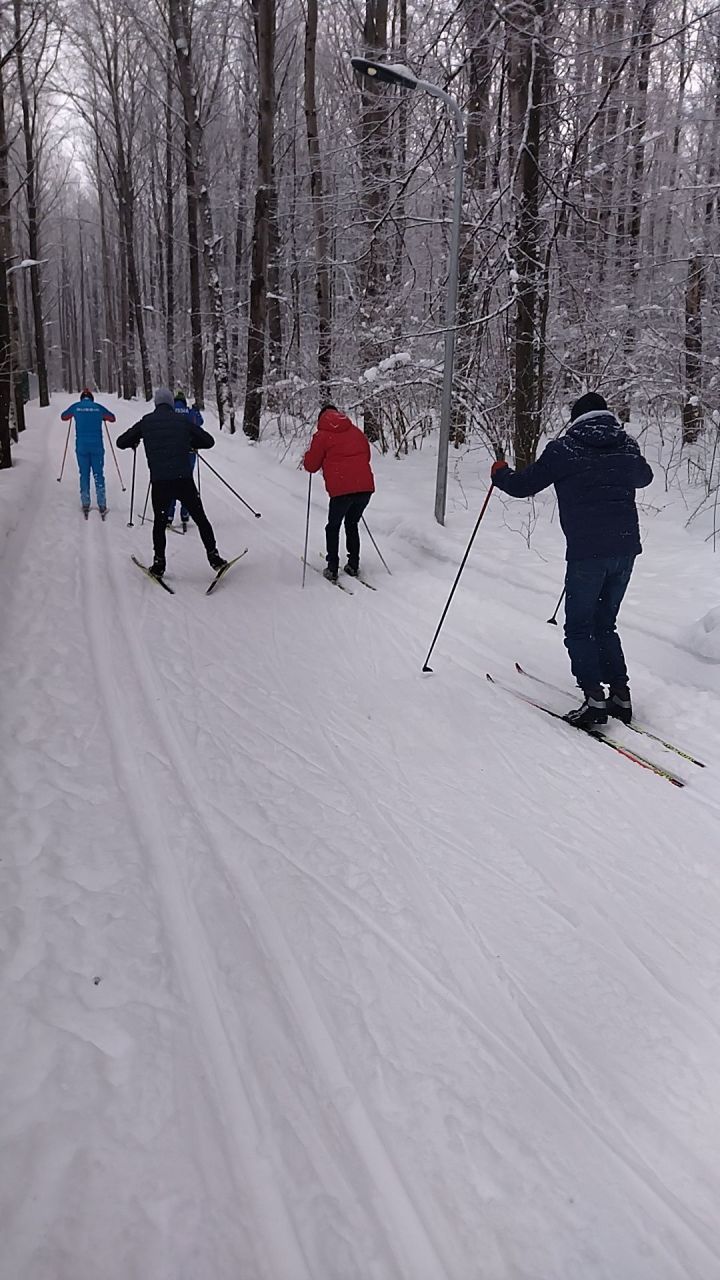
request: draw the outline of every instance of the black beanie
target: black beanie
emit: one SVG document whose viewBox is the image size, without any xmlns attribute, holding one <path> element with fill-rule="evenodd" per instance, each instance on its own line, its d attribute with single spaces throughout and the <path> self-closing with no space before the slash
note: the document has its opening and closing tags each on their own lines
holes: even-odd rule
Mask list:
<svg viewBox="0 0 720 1280">
<path fill-rule="evenodd" d="M 572 406 L 570 412 L 571 422 L 583 415 L 595 411 L 608 409 L 607 403 L 603 396 L 595 392 L 588 392 L 575 401 Z"/>
</svg>

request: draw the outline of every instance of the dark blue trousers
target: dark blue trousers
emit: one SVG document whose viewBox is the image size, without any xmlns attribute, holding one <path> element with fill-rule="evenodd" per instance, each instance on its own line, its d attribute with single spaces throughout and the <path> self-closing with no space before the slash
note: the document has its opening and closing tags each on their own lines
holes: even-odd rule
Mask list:
<svg viewBox="0 0 720 1280">
<path fill-rule="evenodd" d="M 364 511 L 373 495 L 369 492 L 357 492 L 330 499 L 329 505 L 328 522 L 326 526 L 326 556 L 328 567 L 337 572 L 339 565 L 339 538 L 341 525 L 344 521 L 348 561 L 349 566 L 357 570 L 359 566 L 360 542 L 358 526 Z"/>
<path fill-rule="evenodd" d="M 628 684 L 628 673 L 620 640 L 616 628 L 617 615 L 633 571 L 635 555 L 608 558 L 573 560 L 567 562 L 565 613 L 565 644 L 569 654 L 573 674 L 582 691 L 589 692 L 605 684 L 620 689 Z"/>
</svg>

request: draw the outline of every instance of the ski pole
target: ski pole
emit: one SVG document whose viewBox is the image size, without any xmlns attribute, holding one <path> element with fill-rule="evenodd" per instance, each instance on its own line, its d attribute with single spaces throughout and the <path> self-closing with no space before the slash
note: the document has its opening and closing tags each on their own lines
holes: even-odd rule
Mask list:
<svg viewBox="0 0 720 1280">
<path fill-rule="evenodd" d="M 133 455 L 131 485 L 130 510 L 129 519 L 127 527 L 134 527 L 133 513 L 136 467 L 137 450 L 133 449 Z"/>
<path fill-rule="evenodd" d="M 306 520 L 304 545 L 303 562 L 302 589 L 305 585 L 307 562 L 307 558 L 309 531 L 311 499 L 312 472 L 308 477 L 308 490 Z"/>
<path fill-rule="evenodd" d="M 111 452 L 113 457 L 120 482 L 122 491 L 125 492 L 126 488 L 124 485 L 112 442 L 110 435 L 109 428 L 105 422 L 106 431 Z"/>
<path fill-rule="evenodd" d="M 240 496 L 237 492 L 220 474 L 214 467 L 198 454 L 199 460 L 215 474 L 218 479 L 227 487 L 256 518 L 260 518 L 261 514 L 253 509 L 247 501 Z"/>
<path fill-rule="evenodd" d="M 457 574 L 443 611 L 422 669 L 424 673 L 433 671 L 428 664 L 445 619 L 477 533 L 480 524 L 487 508 L 495 486 L 491 483 L 461 563 Z"/>
<path fill-rule="evenodd" d="M 68 446 L 70 433 L 72 422 L 69 422 L 68 428 L 62 460 L 60 475 L 57 477 L 57 481 L 60 482 L 63 474 Z"/>
<path fill-rule="evenodd" d="M 546 620 L 550 625 L 557 625 L 557 615 L 566 593 L 566 587 L 564 587 L 554 612 L 553 616 Z"/>
<path fill-rule="evenodd" d="M 391 572 L 371 532 L 363 515 L 362 522 L 375 549 L 388 574 L 392 576 Z"/>
<path fill-rule="evenodd" d="M 147 507 L 150 494 L 151 485 L 151 481 L 149 481 L 148 484 L 145 501 L 141 518 L 141 523 L 144 524 L 145 520 Z"/>
</svg>

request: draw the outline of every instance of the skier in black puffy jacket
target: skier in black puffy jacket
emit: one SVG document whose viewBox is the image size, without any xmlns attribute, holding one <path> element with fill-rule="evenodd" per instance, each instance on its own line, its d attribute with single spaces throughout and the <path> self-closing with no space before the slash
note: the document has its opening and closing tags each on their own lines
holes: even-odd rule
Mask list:
<svg viewBox="0 0 720 1280">
<path fill-rule="evenodd" d="M 550 442 L 535 463 L 517 473 L 501 460 L 491 467 L 494 486 L 514 497 L 529 497 L 554 484 L 557 496 L 560 522 L 567 540 L 565 639 L 574 675 L 585 696 L 582 706 L 565 717 L 578 727 L 589 729 L 607 722 L 608 713 L 627 723 L 633 718 L 627 668 L 616 626 L 618 612 L 631 577 L 636 557 L 642 551 L 635 492 L 651 483 L 654 476 L 635 439 L 628 435 L 601 395 L 592 391 L 579 398 L 571 408 L 571 426 L 564 437 Z"/>
<path fill-rule="evenodd" d="M 205 513 L 193 479 L 190 458 L 191 451 L 214 447 L 214 438 L 188 416 L 175 412 L 173 395 L 168 388 L 159 387 L 154 394 L 155 409 L 117 438 L 118 449 L 136 448 L 142 439 L 144 445 L 151 479 L 151 493 L 154 516 L 153 531 L 154 560 L 150 572 L 160 579 L 165 572 L 166 525 L 168 506 L 173 499 L 179 499 L 197 525 L 211 568 L 218 571 L 227 563 L 218 553 L 213 529 Z"/>
</svg>

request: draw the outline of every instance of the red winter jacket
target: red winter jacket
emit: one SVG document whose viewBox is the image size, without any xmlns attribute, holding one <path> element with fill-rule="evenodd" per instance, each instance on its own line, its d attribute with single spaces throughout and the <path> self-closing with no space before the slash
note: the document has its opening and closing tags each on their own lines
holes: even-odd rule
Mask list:
<svg viewBox="0 0 720 1280">
<path fill-rule="evenodd" d="M 370 464 L 371 449 L 367 437 L 346 415 L 334 409 L 326 409 L 320 414 L 317 431 L 304 458 L 304 468 L 313 474 L 322 468 L 325 487 L 330 497 L 338 497 L 353 493 L 374 492 L 375 487 L 373 474 Z"/>
</svg>

